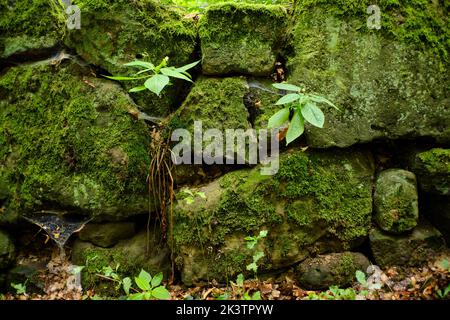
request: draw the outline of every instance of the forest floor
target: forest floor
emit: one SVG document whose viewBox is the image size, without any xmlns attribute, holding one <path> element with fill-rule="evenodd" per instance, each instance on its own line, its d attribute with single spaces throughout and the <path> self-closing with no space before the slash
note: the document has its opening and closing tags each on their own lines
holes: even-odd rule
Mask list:
<svg viewBox="0 0 450 320">
<path fill-rule="evenodd" d="M 266 300 L 313 300 L 317 299 L 326 300 L 417 300 L 450 299 L 450 252 L 447 251 L 421 267 L 407 268 L 393 267 L 381 270 L 378 278 L 381 288 L 371 288 L 365 283 L 357 282 L 351 287 L 344 289 L 333 287 L 324 291 L 313 291 L 305 290 L 298 286 L 292 274 L 288 272 L 282 276 L 257 280 L 249 280 L 232 282 L 228 285 L 221 285 L 214 282 L 191 287 L 175 284 L 166 284 L 172 299 L 181 300 L 252 300 L 252 298 Z M 81 300 L 118 299 L 110 297 L 99 297 L 93 289 L 83 289 L 79 284 L 79 279 L 73 271 L 73 267 L 68 260 L 55 253 L 38 276 L 41 287 L 39 291 L 31 294 L 27 292 L 26 284 L 15 284 L 16 294 L 8 293 L 0 296 L 4 300 Z M 22 257 L 22 259 L 39 260 L 36 256 Z"/>
</svg>

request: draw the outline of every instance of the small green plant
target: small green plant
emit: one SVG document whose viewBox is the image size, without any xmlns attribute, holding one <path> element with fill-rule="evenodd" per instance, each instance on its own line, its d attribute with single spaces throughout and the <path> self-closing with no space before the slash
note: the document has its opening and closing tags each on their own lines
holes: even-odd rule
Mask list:
<svg viewBox="0 0 450 320">
<path fill-rule="evenodd" d="M 450 293 L 450 283 L 444 290 L 440 289 L 437 290 L 437 294 L 440 299 L 445 299 Z"/>
<path fill-rule="evenodd" d="M 16 283 L 11 283 L 11 287 L 15 289 L 16 290 L 16 294 L 19 295 L 26 294 L 27 287 L 26 286 L 26 281 L 25 283 L 21 284 L 23 283 L 14 284 Z"/>
<path fill-rule="evenodd" d="M 237 294 L 241 296 L 243 300 L 261 300 L 261 295 L 260 291 L 257 291 L 250 295 L 249 290 L 245 290 L 245 284 L 244 286 L 245 279 L 243 274 L 242 273 L 237 276 L 236 281 L 235 283 L 231 282 L 237 289 Z"/>
<path fill-rule="evenodd" d="M 267 236 L 268 232 L 267 230 L 261 230 L 258 236 L 248 236 L 244 238 L 247 242 L 246 245 L 248 249 L 252 250 L 257 245 L 259 241 Z M 259 260 L 263 258 L 265 255 L 263 251 L 255 251 L 252 257 L 253 259 L 252 263 L 248 264 L 246 267 L 247 270 L 251 271 L 255 274 L 255 278 L 257 278 L 258 264 Z"/>
<path fill-rule="evenodd" d="M 124 66 L 142 69 L 131 76 L 106 76 L 106 78 L 119 81 L 131 81 L 145 79 L 143 85 L 135 87 L 129 90 L 129 92 L 138 92 L 146 90 L 149 90 L 159 96 L 161 92 L 166 86 L 170 84 L 170 78 L 176 78 L 191 82 L 192 82 L 191 75 L 186 71 L 197 65 L 201 61 L 197 61 L 181 67 L 169 67 L 168 62 L 169 58 L 165 57 L 158 66 L 154 66 L 154 64 L 145 61 L 137 60 L 124 64 Z"/>
<path fill-rule="evenodd" d="M 171 298 L 169 291 L 164 287 L 161 283 L 163 279 L 163 273 L 158 273 L 152 277 L 147 271 L 141 270 L 140 274 L 134 279 L 136 284 L 141 291 L 136 293 L 130 294 L 130 290 L 132 287 L 131 279 L 125 278 L 123 282 L 123 288 L 127 295 L 129 300 L 149 300 L 153 299 L 166 300 Z"/>
<path fill-rule="evenodd" d="M 305 298 L 308 300 L 355 300 L 357 296 L 357 294 L 353 288 L 342 289 L 337 286 L 331 286 L 328 291 L 318 292 L 320 293 L 313 292 L 309 293 L 307 297 Z"/>
<path fill-rule="evenodd" d="M 183 200 L 189 205 L 193 203 L 195 198 L 198 197 L 202 199 L 206 199 L 206 196 L 204 192 L 194 192 L 188 188 L 185 188 L 181 190 L 182 195 L 184 195 L 184 196 Z"/>
<path fill-rule="evenodd" d="M 273 84 L 276 89 L 289 91 L 289 93 L 280 98 L 276 103 L 276 105 L 288 105 L 284 108 L 275 113 L 268 121 L 268 128 L 274 128 L 279 127 L 289 121 L 288 129 L 286 135 L 286 144 L 290 143 L 302 135 L 304 131 L 304 122 L 306 121 L 316 127 L 323 128 L 325 117 L 323 113 L 316 103 L 325 103 L 337 109 L 338 109 L 332 102 L 321 96 L 305 93 L 304 90 L 297 86 L 286 83 L 277 83 Z M 293 115 L 289 122 L 291 111 L 293 112 Z"/>
</svg>

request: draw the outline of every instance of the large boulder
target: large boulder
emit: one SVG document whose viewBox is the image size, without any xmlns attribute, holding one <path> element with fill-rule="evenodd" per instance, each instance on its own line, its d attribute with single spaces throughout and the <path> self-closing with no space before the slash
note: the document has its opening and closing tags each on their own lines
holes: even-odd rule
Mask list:
<svg viewBox="0 0 450 320">
<path fill-rule="evenodd" d="M 417 266 L 427 262 L 431 258 L 437 254 L 441 250 L 445 248 L 445 242 L 441 233 L 427 222 L 423 222 L 410 232 L 402 235 L 396 235 L 390 234 L 378 229 L 371 230 L 369 237 L 372 251 L 376 264 L 381 267 L 392 266 Z"/>
<path fill-rule="evenodd" d="M 95 245 L 102 247 L 110 247 L 116 244 L 121 240 L 129 238 L 133 236 L 135 232 L 135 224 L 132 222 L 112 222 L 110 223 L 92 223 L 88 224 L 80 231 L 79 236 L 81 240 L 90 242 Z"/>
<path fill-rule="evenodd" d="M 447 40 L 450 35 L 448 8 L 440 2 L 416 1 L 401 4 L 392 2 L 379 4 L 381 11 L 381 30 L 369 30 L 366 23 L 370 15 L 366 13 L 369 6 L 374 4 L 371 0 L 355 1 L 322 0 L 318 1 L 307 0 L 300 2 L 295 15 L 292 44 L 294 53 L 287 61 L 289 82 L 306 87 L 308 92 L 313 91 L 328 98 L 339 107 L 339 111 L 324 105 L 325 123 L 323 130 L 307 125 L 305 133 L 310 146 L 322 148 L 335 146 L 344 147 L 381 138 L 388 139 L 430 137 L 443 142 L 450 142 L 450 102 L 449 45 Z"/>
<path fill-rule="evenodd" d="M 285 36 L 288 18 L 286 9 L 282 6 L 272 5 L 248 4 L 228 2 L 209 6 L 205 14 L 200 20 L 199 33 L 201 44 L 203 73 L 212 75 L 231 74 L 247 74 L 261 76 L 269 75 L 273 70 Z"/>
<path fill-rule="evenodd" d="M 309 258 L 299 264 L 296 268 L 296 273 L 300 286 L 303 288 L 311 290 L 320 290 L 329 288 L 331 286 L 336 285 L 340 287 L 344 287 L 352 284 L 355 280 L 355 273 L 359 270 L 365 272 L 370 264 L 369 260 L 361 253 L 346 252 L 342 253 L 333 253 L 324 255 L 320 255 L 314 258 Z"/>
<path fill-rule="evenodd" d="M 269 271 L 292 265 L 307 258 L 311 253 L 322 253 L 346 250 L 360 244 L 367 235 L 371 226 L 373 162 L 370 153 L 359 150 L 346 151 L 320 152 L 291 151 L 281 156 L 279 172 L 273 176 L 261 175 L 259 167 L 249 170 L 242 170 L 230 173 L 215 181 L 198 189 L 192 189 L 193 192 L 204 192 L 206 199 L 195 195 L 193 204 L 183 200 L 183 194 L 178 195 L 179 199 L 174 211 L 173 234 L 175 263 L 180 270 L 183 282 L 189 284 L 208 279 L 217 279 L 223 281 L 241 272 L 246 272 L 246 265 L 251 262 L 254 250 L 246 249 L 244 237 L 258 233 L 262 230 L 268 230 L 268 236 L 260 241 L 255 250 L 265 252 L 265 258 L 260 261 L 260 271 Z"/>
<path fill-rule="evenodd" d="M 13 215 L 19 211 L 31 214 L 39 210 L 65 210 L 79 214 L 86 214 L 99 218 L 117 219 L 148 211 L 148 200 L 145 178 L 150 160 L 147 151 L 149 142 L 147 126 L 143 123 L 135 121 L 127 112 L 136 109 L 133 101 L 120 87 L 111 81 L 93 78 L 76 64 L 63 62 L 60 66 L 45 63 L 13 67 L 0 77 L 0 172 L 0 181 L 5 184 L 8 197 L 5 216 Z"/>
<path fill-rule="evenodd" d="M 15 246 L 12 240 L 9 235 L 5 232 L 1 230 L 0 231 L 0 270 L 8 267 L 13 263 L 15 256 Z"/>
<path fill-rule="evenodd" d="M 418 198 L 416 176 L 411 172 L 400 169 L 390 169 L 381 172 L 377 178 L 374 196 L 375 219 L 380 228 L 386 231 L 396 233 L 400 233 L 411 230 L 417 225 L 419 216 Z"/>
<path fill-rule="evenodd" d="M 126 68 L 122 65 L 139 57 L 158 65 L 165 56 L 169 57 L 169 66 L 181 66 L 194 61 L 197 36 L 196 26 L 193 19 L 185 18 L 182 11 L 168 6 L 164 6 L 153 0 L 133 1 L 123 0 L 103 1 L 80 0 L 76 2 L 81 11 L 81 29 L 70 31 L 66 41 L 68 46 L 75 49 L 78 55 L 90 63 L 100 67 L 114 75 L 135 73 L 137 71 Z M 166 115 L 173 110 L 182 97 L 188 83 L 180 80 L 176 81 L 176 85 L 166 88 L 160 98 L 148 91 L 131 94 L 143 110 L 152 115 Z M 124 82 L 127 89 L 143 83 Z"/>
<path fill-rule="evenodd" d="M 414 171 L 418 178 L 419 187 L 424 191 L 428 193 L 433 193 L 439 195 L 450 195 L 450 149 L 438 148 L 434 148 L 423 152 L 419 152 L 412 157 L 411 166 L 411 170 Z"/>
</svg>

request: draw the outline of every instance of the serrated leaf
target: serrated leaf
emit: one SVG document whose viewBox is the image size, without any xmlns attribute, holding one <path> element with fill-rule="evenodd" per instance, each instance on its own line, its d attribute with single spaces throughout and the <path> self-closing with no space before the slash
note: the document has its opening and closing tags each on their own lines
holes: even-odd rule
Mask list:
<svg viewBox="0 0 450 320">
<path fill-rule="evenodd" d="M 299 87 L 291 84 L 285 83 L 276 83 L 272 84 L 272 86 L 280 90 L 283 90 L 299 92 L 302 89 Z"/>
<path fill-rule="evenodd" d="M 161 286 L 154 288 L 152 291 L 152 296 L 157 299 L 162 300 L 167 300 L 171 298 L 169 291 L 163 286 Z"/>
<path fill-rule="evenodd" d="M 163 273 L 161 272 L 159 273 L 154 276 L 153 277 L 151 281 L 151 287 L 156 287 L 160 285 L 163 279 Z"/>
<path fill-rule="evenodd" d="M 123 289 L 127 295 L 129 295 L 129 291 L 132 285 L 132 282 L 130 278 L 128 277 L 127 277 L 123 279 L 122 282 Z"/>
<path fill-rule="evenodd" d="M 257 271 L 257 267 L 256 263 L 253 262 L 246 266 L 246 269 L 250 271 L 256 272 Z"/>
<path fill-rule="evenodd" d="M 299 110 L 295 110 L 294 115 L 289 126 L 286 136 L 286 141 L 287 145 L 302 135 L 304 131 L 304 123 L 303 119 L 298 111 Z"/>
<path fill-rule="evenodd" d="M 332 102 L 325 98 L 321 96 L 315 95 L 309 95 L 310 99 L 314 101 L 314 102 L 321 103 L 325 103 L 335 108 L 335 109 L 339 110 L 339 108 L 335 106 Z"/>
<path fill-rule="evenodd" d="M 284 108 L 275 113 L 269 120 L 268 123 L 268 128 L 275 128 L 280 126 L 286 122 L 287 121 L 288 121 L 290 113 L 290 109 L 288 108 Z"/>
<path fill-rule="evenodd" d="M 136 87 L 135 87 L 129 90 L 129 92 L 138 92 L 143 91 L 148 89 L 144 86 L 138 86 Z"/>
<path fill-rule="evenodd" d="M 281 105 L 291 103 L 300 99 L 301 95 L 294 93 L 289 93 L 291 94 L 287 94 L 280 98 L 275 104 L 277 105 Z"/>
<path fill-rule="evenodd" d="M 182 79 L 187 81 L 192 82 L 192 80 L 184 74 L 177 71 L 175 70 L 177 69 L 167 68 L 162 68 L 160 71 L 162 74 L 170 77 Z"/>
<path fill-rule="evenodd" d="M 311 102 L 307 102 L 302 108 L 301 111 L 302 115 L 306 121 L 307 121 L 313 125 L 320 128 L 323 128 L 325 117 L 323 113 L 315 104 Z"/>
<path fill-rule="evenodd" d="M 131 67 L 139 67 L 147 69 L 151 69 L 151 70 L 155 68 L 155 67 L 152 63 L 138 60 L 133 61 L 128 63 L 125 63 L 124 66 Z"/>
<path fill-rule="evenodd" d="M 261 251 L 256 252 L 253 256 L 253 260 L 255 263 L 259 261 L 260 259 L 264 257 L 264 253 Z"/>
<path fill-rule="evenodd" d="M 151 77 L 145 81 L 144 85 L 145 87 L 159 96 L 164 87 L 168 85 L 170 81 L 169 77 L 165 75 L 160 74 L 156 74 Z"/>
<path fill-rule="evenodd" d="M 150 283 L 139 277 L 135 277 L 135 282 L 136 284 L 140 289 L 144 291 L 148 291 L 151 290 Z"/>
<path fill-rule="evenodd" d="M 192 68 L 197 65 L 200 61 L 201 60 L 194 62 L 178 68 L 176 70 L 180 72 L 182 72 Z"/>
</svg>

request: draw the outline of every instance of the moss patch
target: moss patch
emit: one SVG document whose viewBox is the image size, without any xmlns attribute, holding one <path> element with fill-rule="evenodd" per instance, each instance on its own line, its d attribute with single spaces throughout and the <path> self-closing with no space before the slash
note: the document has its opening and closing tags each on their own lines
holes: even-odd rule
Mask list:
<svg viewBox="0 0 450 320">
<path fill-rule="evenodd" d="M 282 46 L 287 24 L 287 12 L 283 6 L 236 3 L 228 2 L 209 6 L 199 25 L 199 34 L 201 42 L 203 73 L 208 74 L 226 74 L 235 73 L 257 75 L 268 75 L 273 70 L 277 56 Z"/>
<path fill-rule="evenodd" d="M 147 201 L 145 179 L 149 159 L 147 148 L 149 141 L 146 127 L 143 123 L 134 121 L 128 114 L 128 109 L 133 106 L 132 101 L 118 86 L 108 81 L 96 79 L 83 74 L 76 65 L 72 64 L 61 67 L 55 67 L 43 64 L 19 67 L 11 69 L 0 78 L 0 152 L 1 178 L 5 181 L 13 206 L 27 212 L 40 209 L 51 208 L 55 205 L 85 211 L 93 215 L 109 215 L 116 218 L 145 211 Z M 87 83 L 93 84 L 94 88 Z"/>
</svg>

